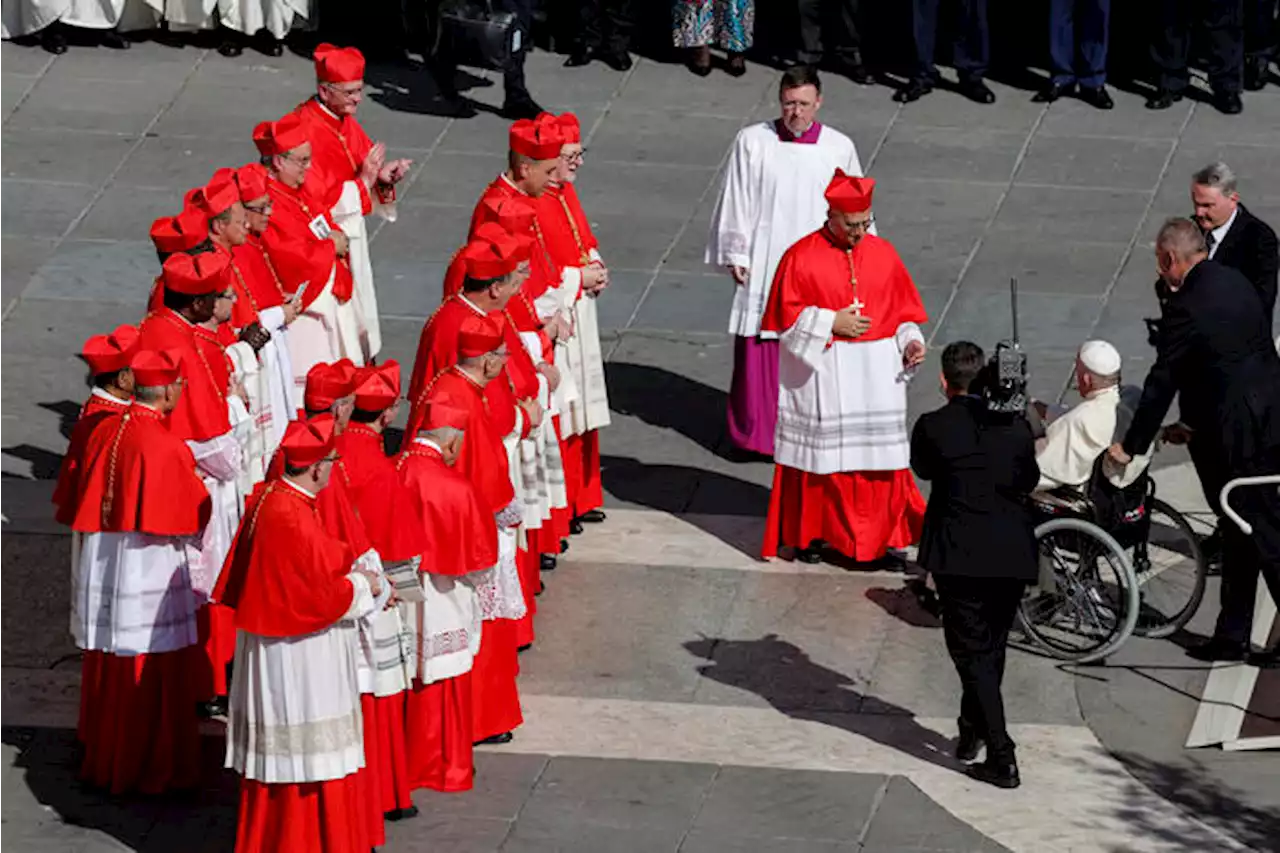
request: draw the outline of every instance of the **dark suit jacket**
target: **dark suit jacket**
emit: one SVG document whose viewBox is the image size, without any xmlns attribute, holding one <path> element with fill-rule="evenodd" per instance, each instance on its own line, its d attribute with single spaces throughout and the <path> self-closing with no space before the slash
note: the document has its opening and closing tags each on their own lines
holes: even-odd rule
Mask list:
<svg viewBox="0 0 1280 853">
<path fill-rule="evenodd" d="M 1033 516 L 1024 498 L 1036 488 L 1040 477 L 1030 425 L 1022 418 L 990 415 L 981 399 L 969 396 L 953 398 L 941 409 L 922 415 L 913 429 L 911 440 L 911 467 L 918 476 L 932 483 L 917 560 L 924 569 L 939 576 L 1011 578 L 1033 581 L 1038 575 Z"/>
<path fill-rule="evenodd" d="M 1176 393 L 1180 398 L 1181 420 L 1196 431 L 1196 442 L 1210 442 L 1226 453 L 1224 462 L 1247 441 L 1255 444 L 1270 441 L 1253 427 L 1275 428 L 1269 420 L 1280 402 L 1280 360 L 1271 337 L 1271 318 L 1263 314 L 1258 292 L 1242 273 L 1210 259 L 1194 266 L 1180 288 L 1168 296 L 1163 305 L 1156 361 L 1145 380 L 1141 401 L 1122 444 L 1128 453 L 1145 451 L 1155 437 Z"/>
<path fill-rule="evenodd" d="M 1270 329 L 1277 299 L 1277 278 L 1280 267 L 1280 249 L 1275 232 L 1264 222 L 1252 214 L 1242 203 L 1238 208 L 1237 217 L 1213 257 L 1214 261 L 1240 271 L 1253 285 L 1259 294 L 1263 314 Z M 1154 286 L 1158 303 L 1163 307 L 1170 294 L 1162 279 L 1157 279 Z"/>
</svg>

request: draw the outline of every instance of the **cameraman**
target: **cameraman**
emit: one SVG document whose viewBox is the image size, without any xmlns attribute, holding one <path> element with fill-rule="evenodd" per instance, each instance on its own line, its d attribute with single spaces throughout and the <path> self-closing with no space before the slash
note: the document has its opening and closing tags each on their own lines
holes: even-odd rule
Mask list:
<svg viewBox="0 0 1280 853">
<path fill-rule="evenodd" d="M 1038 568 L 1033 518 L 1025 499 L 1036 487 L 1040 477 L 1030 425 L 1020 416 L 991 413 L 981 393 L 981 375 L 988 373 L 982 349 L 969 341 L 949 344 L 942 353 L 942 388 L 948 404 L 919 418 L 911 437 L 911 466 L 918 477 L 932 482 L 917 562 L 934 577 L 942 614 L 946 644 L 963 686 L 956 758 L 967 762 L 976 758 L 980 747 L 986 744 L 986 761 L 968 767 L 970 777 L 1007 789 L 1020 785 L 1014 744 L 1007 733 L 1001 691 L 1008 634 L 1027 583 L 1037 580 Z"/>
</svg>

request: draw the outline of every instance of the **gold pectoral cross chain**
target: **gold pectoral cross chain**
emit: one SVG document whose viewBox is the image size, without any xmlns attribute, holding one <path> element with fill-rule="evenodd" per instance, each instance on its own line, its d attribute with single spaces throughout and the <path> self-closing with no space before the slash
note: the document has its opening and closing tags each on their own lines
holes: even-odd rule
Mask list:
<svg viewBox="0 0 1280 853">
<path fill-rule="evenodd" d="M 850 277 L 850 281 L 853 293 L 853 301 L 849 304 L 854 310 L 856 316 L 862 316 L 862 309 L 866 305 L 858 297 L 858 282 L 852 249 L 847 249 L 846 254 L 849 265 Z"/>
</svg>

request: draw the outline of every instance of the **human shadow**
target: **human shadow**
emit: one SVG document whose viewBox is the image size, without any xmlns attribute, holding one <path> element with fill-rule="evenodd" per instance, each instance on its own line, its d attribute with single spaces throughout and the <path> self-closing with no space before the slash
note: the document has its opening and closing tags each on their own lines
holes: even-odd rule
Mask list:
<svg viewBox="0 0 1280 853">
<path fill-rule="evenodd" d="M 727 435 L 726 420 L 727 393 L 701 382 L 662 368 L 641 364 L 610 361 L 605 366 L 611 410 L 634 417 L 648 424 L 675 430 L 722 459 L 733 459 Z"/>
<path fill-rule="evenodd" d="M 3 448 L 1 452 L 7 455 L 31 463 L 31 477 L 23 479 L 45 480 L 54 479 L 58 476 L 62 461 L 62 456 L 47 449 L 24 443 Z"/>
<path fill-rule="evenodd" d="M 771 633 L 754 640 L 706 637 L 683 643 L 684 648 L 693 655 L 709 662 L 696 668 L 700 675 L 711 680 L 758 695 L 779 711 L 794 719 L 821 723 L 868 739 L 935 765 L 958 771 L 961 765 L 952 757 L 953 740 L 917 723 L 911 711 L 854 689 L 854 682 L 849 676 L 813 662 L 803 649 Z"/>
<path fill-rule="evenodd" d="M 213 853 L 232 849 L 235 843 L 236 811 L 238 803 L 236 775 L 222 769 L 223 738 L 202 737 L 202 785 L 186 792 L 156 796 L 113 796 L 79 781 L 80 748 L 72 730 L 25 726 L 3 726 L 1 739 L 5 745 L 18 750 L 12 765 L 22 771 L 21 782 L 43 809 L 20 810 L 7 804 L 5 826 L 6 848 L 20 849 L 21 839 L 52 838 L 66 841 L 62 849 L 90 849 L 92 838 L 77 837 L 65 827 L 76 827 L 103 833 L 130 849 L 147 853 L 181 850 L 185 853 Z M 23 793 L 6 787 L 5 798 L 16 804 L 22 802 Z"/>
<path fill-rule="evenodd" d="M 938 615 L 932 613 L 923 606 L 917 593 L 906 586 L 896 588 L 878 587 L 869 587 L 864 595 L 867 599 L 878 606 L 889 615 L 910 626 L 933 629 L 942 628 L 942 622 Z"/>
</svg>

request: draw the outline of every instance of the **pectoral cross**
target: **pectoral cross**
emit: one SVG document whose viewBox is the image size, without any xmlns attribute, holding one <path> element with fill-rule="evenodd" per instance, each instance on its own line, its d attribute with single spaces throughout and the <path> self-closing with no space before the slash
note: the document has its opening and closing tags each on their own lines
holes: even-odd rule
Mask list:
<svg viewBox="0 0 1280 853">
<path fill-rule="evenodd" d="M 850 305 L 854 310 L 856 316 L 861 316 L 861 310 L 866 304 L 859 299 L 857 294 L 858 284 L 855 265 L 852 250 L 846 250 L 849 265 L 851 286 L 853 293 L 853 300 Z"/>
<path fill-rule="evenodd" d="M 861 316 L 861 312 L 865 304 L 859 299 L 855 296 L 855 297 L 850 307 L 852 307 L 856 316 Z"/>
</svg>

